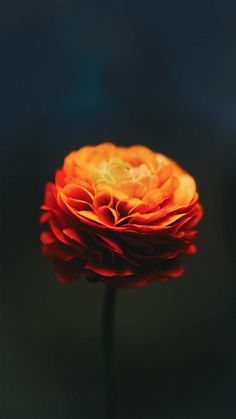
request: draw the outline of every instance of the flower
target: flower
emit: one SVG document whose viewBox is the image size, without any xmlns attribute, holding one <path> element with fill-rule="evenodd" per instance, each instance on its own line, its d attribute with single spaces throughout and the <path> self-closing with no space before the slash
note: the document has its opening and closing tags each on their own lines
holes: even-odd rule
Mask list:
<svg viewBox="0 0 236 419">
<path fill-rule="evenodd" d="M 92 281 L 98 281 L 124 288 L 142 286 L 156 279 L 161 281 L 180 276 L 183 272 L 183 267 L 179 260 L 180 254 L 194 254 L 196 250 L 194 243 L 196 232 L 194 228 L 202 216 L 202 208 L 198 201 L 195 180 L 171 159 L 144 146 L 119 147 L 111 143 L 105 143 L 95 146 L 85 146 L 65 156 L 63 167 L 56 171 L 55 182 L 46 184 L 44 204 L 40 207 L 43 211 L 40 221 L 46 224 L 47 229 L 41 233 L 42 253 L 54 261 L 56 277 L 62 283 L 67 283 L 81 277 L 85 277 Z"/>
</svg>

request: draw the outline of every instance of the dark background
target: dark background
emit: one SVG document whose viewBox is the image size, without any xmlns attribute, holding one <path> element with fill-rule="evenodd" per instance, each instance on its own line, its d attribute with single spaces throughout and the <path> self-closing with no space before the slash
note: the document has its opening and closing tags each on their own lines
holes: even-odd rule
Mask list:
<svg viewBox="0 0 236 419">
<path fill-rule="evenodd" d="M 0 419 L 102 419 L 102 355 L 100 331 L 103 286 L 90 284 L 85 279 L 63 287 L 55 281 L 51 264 L 40 253 L 38 217 L 45 182 L 53 177 L 55 169 L 61 165 L 65 154 L 80 146 L 109 140 L 121 145 L 144 144 L 175 159 L 196 178 L 205 214 L 199 228 L 197 257 L 187 259 L 185 277 L 163 284 L 155 283 L 142 289 L 119 292 L 116 310 L 116 361 L 115 365 L 116 419 L 232 419 L 236 417 L 235 400 L 235 336 L 234 231 L 236 174 L 234 164 L 236 125 L 236 2 L 231 0 L 165 1 L 121 1 L 11 0 L 1 3 L 0 24 L 0 118 L 1 254 L 1 382 Z"/>
</svg>

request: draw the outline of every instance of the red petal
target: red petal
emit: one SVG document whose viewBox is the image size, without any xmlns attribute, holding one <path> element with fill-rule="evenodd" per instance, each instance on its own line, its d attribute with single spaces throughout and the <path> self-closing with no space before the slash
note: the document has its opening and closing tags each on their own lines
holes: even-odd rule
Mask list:
<svg viewBox="0 0 236 419">
<path fill-rule="evenodd" d="M 42 249 L 42 253 L 51 259 L 63 261 L 68 261 L 74 258 L 76 254 L 75 253 L 72 249 L 61 246 L 60 245 L 60 244 L 55 242 L 55 243 L 50 244 L 48 245 L 44 244 Z"/>
<path fill-rule="evenodd" d="M 56 240 L 55 236 L 49 231 L 44 231 L 46 232 L 42 232 L 40 236 L 40 239 L 43 244 L 51 244 L 55 242 Z"/>
<path fill-rule="evenodd" d="M 85 269 L 87 269 L 100 275 L 106 277 L 114 277 L 118 275 L 123 276 L 127 276 L 132 275 L 135 273 L 134 272 L 131 268 L 125 267 L 119 267 L 117 266 L 111 267 L 100 265 L 93 264 L 92 262 L 87 262 L 85 266 Z"/>
<path fill-rule="evenodd" d="M 77 232 L 72 228 L 65 228 L 64 230 L 63 228 L 63 233 L 69 238 L 75 241 L 84 246 L 85 244 L 83 240 L 81 238 L 78 232 Z"/>
<path fill-rule="evenodd" d="M 58 280 L 61 284 L 69 283 L 79 278 L 81 275 L 83 267 L 83 262 L 74 259 L 69 262 L 60 262 L 56 261 L 54 267 L 55 265 L 55 273 Z"/>
<path fill-rule="evenodd" d="M 110 249 L 119 254 L 122 255 L 124 254 L 123 250 L 119 244 L 113 239 L 106 237 L 107 236 L 98 235 L 98 237 L 104 241 L 108 246 L 108 249 Z"/>
</svg>

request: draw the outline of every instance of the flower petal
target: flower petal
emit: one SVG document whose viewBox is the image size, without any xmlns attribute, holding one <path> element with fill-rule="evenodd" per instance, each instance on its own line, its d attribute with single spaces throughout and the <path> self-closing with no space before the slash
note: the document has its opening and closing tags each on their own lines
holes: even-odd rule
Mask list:
<svg viewBox="0 0 236 419">
<path fill-rule="evenodd" d="M 52 233 L 53 232 L 47 231 L 45 231 L 41 233 L 40 238 L 41 242 L 44 244 L 50 244 L 54 243 L 57 239 L 56 238 Z"/>
<path fill-rule="evenodd" d="M 103 206 L 98 208 L 97 213 L 101 221 L 105 224 L 112 225 L 117 221 L 118 217 L 116 212 L 114 209 L 107 206 Z"/>
<path fill-rule="evenodd" d="M 93 208 L 94 206 L 95 210 L 102 206 L 108 206 L 112 205 L 113 200 L 112 197 L 111 193 L 107 190 L 104 190 L 100 192 L 94 197 L 93 204 Z"/>
<path fill-rule="evenodd" d="M 63 189 L 63 193 L 69 198 L 73 198 L 79 200 L 85 201 L 91 203 L 92 203 L 93 199 L 93 195 L 81 186 L 74 184 L 67 184 Z"/>
<path fill-rule="evenodd" d="M 143 196 L 145 192 L 145 188 L 143 184 L 140 182 L 135 181 L 131 180 L 126 180 L 128 181 L 123 181 L 119 183 L 119 190 L 123 192 L 130 197 L 139 198 Z"/>
<path fill-rule="evenodd" d="M 135 273 L 134 272 L 131 268 L 119 266 L 115 266 L 109 267 L 105 265 L 98 265 L 94 264 L 91 262 L 87 262 L 85 265 L 85 269 L 89 270 L 105 277 L 114 277 L 118 275 L 123 276 L 127 276 L 132 275 Z"/>
</svg>

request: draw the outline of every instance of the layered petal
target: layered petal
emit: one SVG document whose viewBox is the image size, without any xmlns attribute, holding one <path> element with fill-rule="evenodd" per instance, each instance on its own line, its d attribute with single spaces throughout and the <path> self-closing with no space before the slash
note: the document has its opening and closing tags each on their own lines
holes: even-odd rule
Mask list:
<svg viewBox="0 0 236 419">
<path fill-rule="evenodd" d="M 143 286 L 155 280 L 163 281 L 180 276 L 183 272 L 183 267 L 179 260 L 182 254 L 195 255 L 196 249 L 194 242 L 196 235 L 195 228 L 202 216 L 203 212 L 199 199 L 194 178 L 181 168 L 176 162 L 160 153 L 156 153 L 144 146 L 118 147 L 111 143 L 104 143 L 97 146 L 86 146 L 70 153 L 65 157 L 63 167 L 57 170 L 55 176 L 55 183 L 47 183 L 45 189 L 44 202 L 41 208 L 43 212 L 40 217 L 40 222 L 46 227 L 41 236 L 43 254 L 53 260 L 57 279 L 63 284 L 85 276 L 92 281 L 102 281 L 106 284 L 126 288 Z"/>
</svg>

